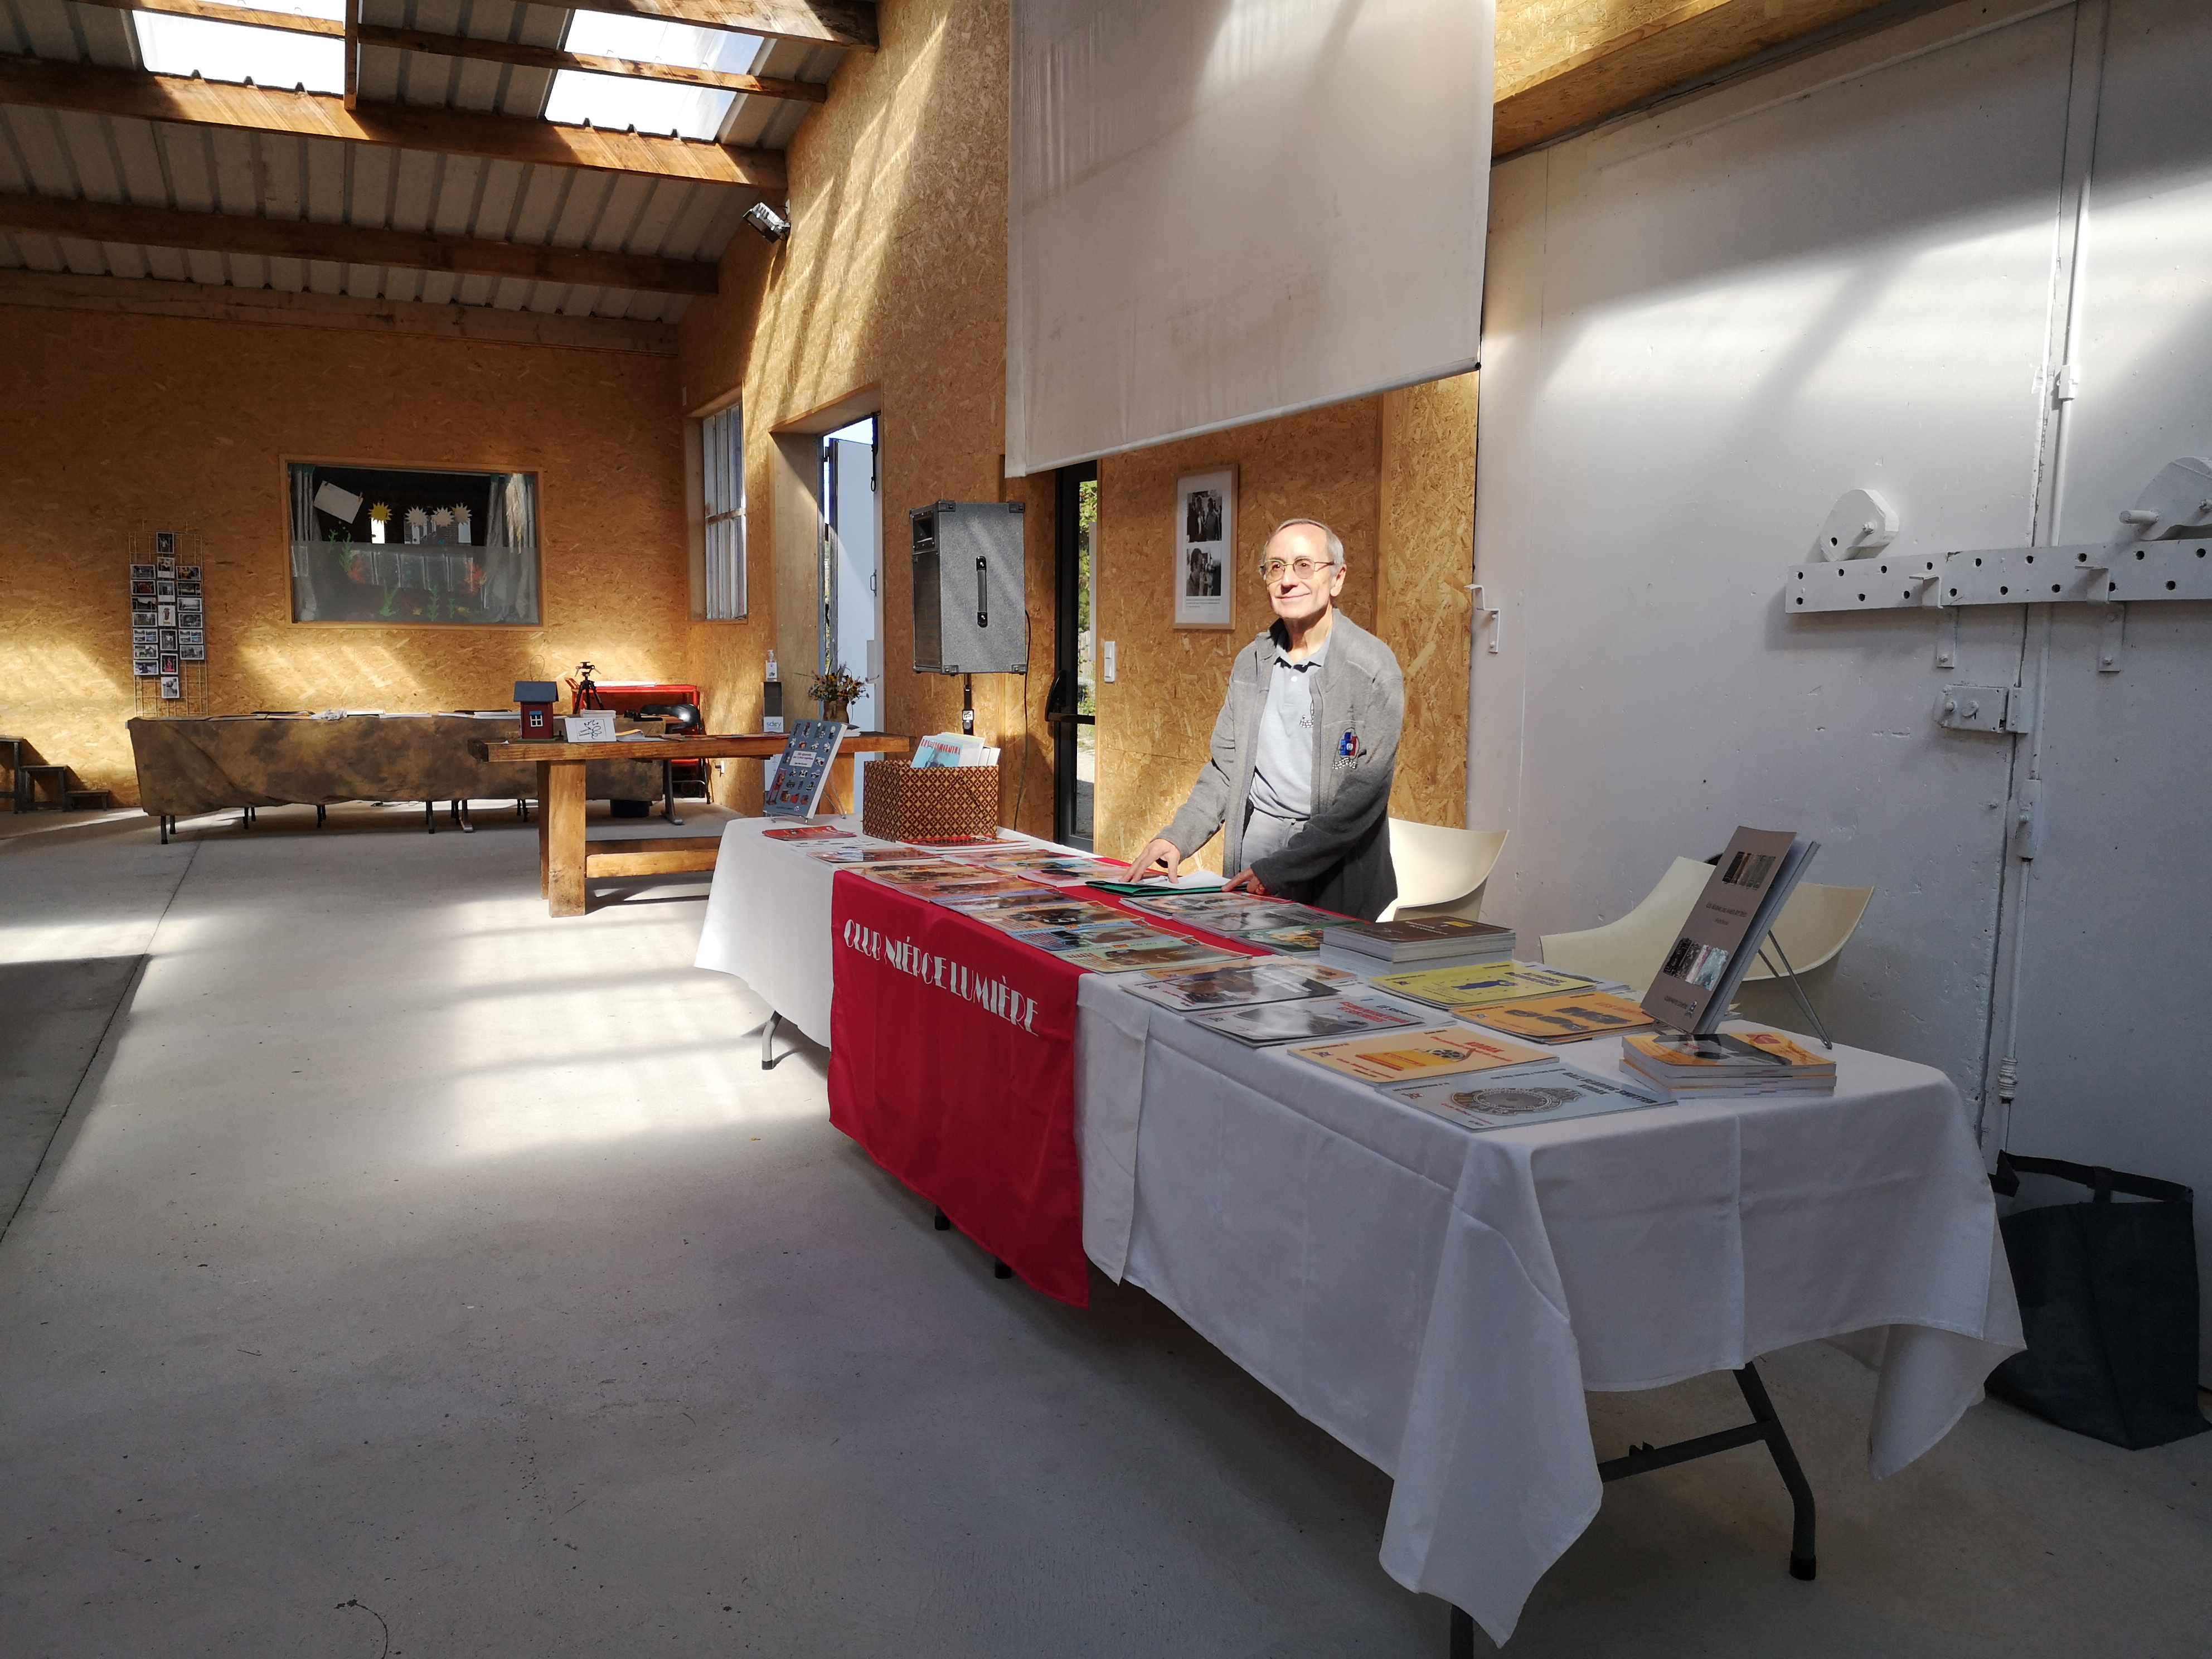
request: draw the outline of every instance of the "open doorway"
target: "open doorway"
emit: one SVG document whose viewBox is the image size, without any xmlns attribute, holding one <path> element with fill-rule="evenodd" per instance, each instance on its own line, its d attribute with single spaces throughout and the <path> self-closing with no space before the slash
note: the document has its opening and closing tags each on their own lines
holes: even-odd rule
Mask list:
<svg viewBox="0 0 2212 1659">
<path fill-rule="evenodd" d="M 821 562 L 819 589 L 822 608 L 817 670 L 841 669 L 862 681 L 866 688 L 849 709 L 851 722 L 869 732 L 879 728 L 882 656 L 880 516 L 878 503 L 878 421 L 872 414 L 823 436 L 820 452 Z"/>
<path fill-rule="evenodd" d="M 1097 469 L 1095 462 L 1060 469 L 1056 476 L 1056 673 L 1046 711 L 1055 737 L 1055 840 L 1090 851 L 1095 843 L 1094 803 L 1097 776 L 1097 586 L 1094 556 L 1097 524 Z"/>
</svg>

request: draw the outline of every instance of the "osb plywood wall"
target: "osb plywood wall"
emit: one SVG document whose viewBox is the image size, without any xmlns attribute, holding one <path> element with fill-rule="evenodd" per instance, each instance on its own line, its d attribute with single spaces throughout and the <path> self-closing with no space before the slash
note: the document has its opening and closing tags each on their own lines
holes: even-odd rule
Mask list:
<svg viewBox="0 0 2212 1659">
<path fill-rule="evenodd" d="M 910 590 L 905 551 L 908 510 L 936 500 L 1022 499 L 1027 507 L 1032 673 L 1027 682 L 992 676 L 977 681 L 978 732 L 1010 751 L 1002 767 L 1004 821 L 1050 830 L 1052 742 L 1042 713 L 1053 663 L 1053 495 L 1050 479 L 1003 480 L 1007 19 L 1005 0 L 884 0 L 880 52 L 852 54 L 790 152 L 792 237 L 774 248 L 744 235 L 724 256 L 721 298 L 695 303 L 683 322 L 684 397 L 694 410 L 741 394 L 747 431 L 750 617 L 744 623 L 696 623 L 692 656 L 717 730 L 754 725 L 766 652 L 777 639 L 790 712 L 805 713 L 793 642 L 809 637 L 809 623 L 775 616 L 777 591 L 812 592 L 811 571 L 775 568 L 775 514 L 805 510 L 774 489 L 774 434 L 862 392 L 881 416 L 887 727 L 915 734 L 957 724 L 958 683 L 911 674 Z M 1421 714 L 1401 766 L 1397 811 L 1432 822 L 1458 823 L 1463 792 L 1466 684 L 1464 591 L 1471 539 L 1474 401 L 1471 380 L 1258 424 L 1218 436 L 1109 459 L 1101 465 L 1101 636 L 1118 642 L 1120 682 L 1101 690 L 1097 819 L 1101 849 L 1128 854 L 1160 825 L 1201 760 L 1231 657 L 1269 616 L 1255 583 L 1239 592 L 1237 632 L 1183 633 L 1171 629 L 1172 494 L 1177 475 L 1231 459 L 1241 466 L 1239 559 L 1255 560 L 1268 526 L 1293 513 L 1322 515 L 1344 535 L 1353 562 L 1345 601 L 1356 620 L 1377 624 L 1422 678 Z M 757 799 L 757 773 L 726 769 L 717 793 L 741 809 Z M 785 541 L 787 559 L 811 560 L 811 528 Z"/>
<path fill-rule="evenodd" d="M 678 373 L 671 356 L 0 307 L 0 362 L 8 364 L 8 397 L 0 404 L 0 727 L 130 804 L 136 790 L 125 723 L 135 706 L 123 536 L 135 519 L 199 531 L 204 538 L 212 713 L 339 706 L 425 710 L 508 705 L 515 678 L 558 677 L 587 657 L 609 678 L 672 678 L 685 667 L 686 593 Z M 287 458 L 535 470 L 540 474 L 544 627 L 520 629 L 296 625 L 289 621 Z"/>
<path fill-rule="evenodd" d="M 975 684 L 978 733 L 1007 750 L 1001 769 L 1006 820 L 1049 831 L 1051 744 L 1042 716 L 1053 653 L 1050 480 L 1008 484 L 1003 477 L 1008 12 L 1004 0 L 896 0 L 880 9 L 881 50 L 847 54 L 826 105 L 810 118 L 789 152 L 791 238 L 772 250 L 746 232 L 723 258 L 721 297 L 691 306 L 682 325 L 684 397 L 694 409 L 740 392 L 746 433 L 751 617 L 746 623 L 697 624 L 692 657 L 714 699 L 707 715 L 718 730 L 755 726 L 765 653 L 778 635 L 773 597 L 779 587 L 813 590 L 810 574 L 774 571 L 775 514 L 800 508 L 773 489 L 773 434 L 865 390 L 879 416 L 885 727 L 911 734 L 957 726 L 960 682 L 913 673 L 908 512 L 934 501 L 1022 500 L 1027 507 L 1033 672 L 1029 679 L 984 676 Z M 813 713 L 800 696 L 812 663 L 792 663 L 788 646 L 779 650 L 789 714 Z M 725 769 L 717 793 L 742 808 L 759 780 Z M 805 557 L 804 536 L 786 540 L 793 557 Z"/>
</svg>

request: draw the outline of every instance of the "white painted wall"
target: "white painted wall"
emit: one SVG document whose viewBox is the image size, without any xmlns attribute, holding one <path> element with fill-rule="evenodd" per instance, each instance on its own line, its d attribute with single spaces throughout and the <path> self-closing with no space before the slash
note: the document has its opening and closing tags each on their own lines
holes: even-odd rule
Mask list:
<svg viewBox="0 0 2212 1659">
<path fill-rule="evenodd" d="M 2097 540 L 2154 471 L 2177 454 L 2212 453 L 2212 131 L 2200 90 L 2212 81 L 2212 9 L 2188 0 L 2112 0 L 2108 52 L 2074 7 L 1986 0 L 1931 15 L 1505 165 L 1493 174 L 1476 534 L 1477 577 L 1504 613 L 1502 652 L 1474 652 L 1468 823 L 1513 831 L 1486 911 L 1533 933 L 1595 925 L 1628 909 L 1677 854 L 1709 854 L 1738 823 L 1797 830 L 1824 842 L 1812 879 L 1875 885 L 1875 902 L 1823 996 L 1838 1038 L 1942 1066 L 1978 1105 L 1996 1057 L 2014 1054 L 2021 1081 L 2009 1145 L 2192 1181 L 2212 1207 L 2212 1121 L 2185 1018 L 2212 989 L 2212 872 L 2203 858 L 2211 802 L 2212 606 L 2136 606 L 2123 673 L 2096 674 L 2093 621 L 2075 612 L 2052 626 L 2041 749 L 2051 833 L 2032 871 L 2007 854 L 2007 801 L 2031 758 L 2025 739 L 1943 732 L 1933 719 L 1941 685 L 2038 681 L 2045 612 L 1990 608 L 1963 612 L 1959 665 L 1938 668 L 1934 611 L 1785 616 L 1783 580 L 1842 491 L 1871 487 L 1902 514 L 1901 555 L 2034 540 L 2054 435 L 2048 385 L 2062 349 L 2075 222 L 2065 193 L 2070 114 L 2076 176 L 2094 133 L 2080 371 L 2057 539 Z M 2018 1019 L 1998 934 L 2020 921 Z"/>
</svg>

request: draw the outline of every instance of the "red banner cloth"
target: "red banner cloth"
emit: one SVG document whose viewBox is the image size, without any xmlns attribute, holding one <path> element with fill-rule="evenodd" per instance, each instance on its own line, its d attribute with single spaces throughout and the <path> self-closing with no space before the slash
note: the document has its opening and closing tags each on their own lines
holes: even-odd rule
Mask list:
<svg viewBox="0 0 2212 1659">
<path fill-rule="evenodd" d="M 1073 1052 L 1079 970 L 956 912 L 842 870 L 833 882 L 833 992 L 829 1091 L 831 1121 L 898 1179 L 935 1204 L 959 1229 L 1042 1292 L 1079 1307 L 1088 1306 L 1088 1268 L 1081 1237 L 1081 1178 L 1074 1132 Z"/>
</svg>

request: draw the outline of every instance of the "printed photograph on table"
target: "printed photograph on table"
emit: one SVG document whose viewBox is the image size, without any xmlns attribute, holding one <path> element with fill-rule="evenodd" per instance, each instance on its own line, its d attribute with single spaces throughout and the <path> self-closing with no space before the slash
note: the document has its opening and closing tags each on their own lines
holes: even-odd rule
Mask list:
<svg viewBox="0 0 2212 1659">
<path fill-rule="evenodd" d="M 1117 973 L 1144 969 L 1191 968 L 1210 965 L 1236 959 L 1218 950 L 1194 941 L 1162 938 L 1163 943 L 1138 942 L 1125 945 L 1106 945 L 1063 956 L 1060 959 L 1087 972 Z"/>
<path fill-rule="evenodd" d="M 976 896 L 1005 893 L 1042 893 L 1047 890 L 1034 884 L 984 871 L 956 866 L 940 871 L 920 866 L 893 863 L 862 866 L 868 878 L 919 896 L 948 896 L 963 893 Z"/>
<path fill-rule="evenodd" d="M 1130 921 L 1107 907 L 1080 901 L 1031 902 L 986 908 L 955 902 L 951 906 L 976 920 L 1010 933 L 1045 928 L 1077 928 Z M 1148 936 L 1166 939 L 1173 937 L 1143 927 L 1141 923 L 1129 921 Z"/>
<path fill-rule="evenodd" d="M 1260 958 L 1234 965 L 1185 972 L 1152 972 L 1141 980 L 1128 981 L 1123 988 L 1139 998 L 1173 1010 L 1186 1012 L 1294 1000 L 1338 994 L 1358 983 L 1355 976 L 1332 968 L 1294 966 Z"/>
<path fill-rule="evenodd" d="M 1240 572 L 1233 568 L 1237 505 L 1237 469 L 1231 466 L 1182 476 L 1177 482 L 1171 567 L 1174 586 L 1174 626 L 1228 630 L 1233 624 L 1233 594 Z"/>
<path fill-rule="evenodd" d="M 1462 1024 L 1404 1036 L 1373 1038 L 1292 1050 L 1302 1058 L 1373 1085 L 1401 1083 L 1426 1076 L 1467 1073 L 1536 1063 L 1558 1064 L 1547 1052 Z"/>
<path fill-rule="evenodd" d="M 1665 1103 L 1634 1093 L 1616 1083 L 1556 1063 L 1489 1078 L 1451 1079 L 1406 1084 L 1383 1091 L 1392 1097 L 1474 1131 L 1516 1127 L 1643 1109 Z"/>
<path fill-rule="evenodd" d="M 1480 1008 L 1467 1016 L 1488 1028 L 1540 1042 L 1557 1043 L 1583 1041 L 1601 1034 L 1650 1027 L 1655 1022 L 1638 1004 L 1614 993 L 1589 992 L 1544 997 Z"/>
<path fill-rule="evenodd" d="M 1236 1008 L 1196 1016 L 1194 1022 L 1252 1047 L 1324 1039 L 1420 1024 L 1422 1017 L 1377 998 L 1353 994 L 1320 1000 L 1283 1002 Z"/>
<path fill-rule="evenodd" d="M 1589 977 L 1528 963 L 1509 962 L 1421 970 L 1378 976 L 1371 981 L 1379 988 L 1454 1012 L 1493 1004 L 1590 988 L 1599 983 Z"/>
<path fill-rule="evenodd" d="M 858 866 L 875 864 L 911 864 L 931 861 L 932 854 L 901 845 L 837 846 L 818 848 L 809 854 L 810 857 L 824 863 L 839 866 Z"/>
<path fill-rule="evenodd" d="M 1043 927 L 1008 930 L 1011 936 L 1018 942 L 1055 955 L 1074 954 L 1102 946 L 1149 943 L 1169 944 L 1174 941 L 1132 921 L 1084 924 L 1073 927 Z"/>
</svg>

